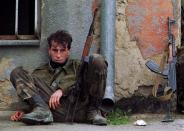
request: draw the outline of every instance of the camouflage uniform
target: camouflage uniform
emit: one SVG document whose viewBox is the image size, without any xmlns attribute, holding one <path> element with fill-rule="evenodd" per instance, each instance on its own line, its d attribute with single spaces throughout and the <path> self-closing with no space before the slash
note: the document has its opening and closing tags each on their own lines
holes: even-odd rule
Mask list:
<svg viewBox="0 0 184 131">
<path fill-rule="evenodd" d="M 10 76 L 10 79 L 13 85 L 16 89 L 18 95 L 23 101 L 28 98 L 36 94 L 41 96 L 44 101 L 48 104 L 50 97 L 57 89 L 61 89 L 63 91 L 63 95 L 60 101 L 61 105 L 57 109 L 53 110 L 51 109 L 53 116 L 55 121 L 63 122 L 64 121 L 71 121 L 73 116 L 75 122 L 86 122 L 86 116 L 87 110 L 90 104 L 90 101 L 94 99 L 98 99 L 99 104 L 104 94 L 105 88 L 107 69 L 107 63 L 102 56 L 96 54 L 89 56 L 89 61 L 85 65 L 82 75 L 82 83 L 79 88 L 81 88 L 80 93 L 78 91 L 76 96 L 76 90 L 75 85 L 77 72 L 81 64 L 79 60 L 73 60 L 69 59 L 65 65 L 61 67 L 54 69 L 51 67 L 49 63 L 34 70 L 32 74 L 30 74 L 25 70 L 21 67 L 18 67 L 13 70 Z M 77 101 L 77 96 L 79 97 Z"/>
</svg>

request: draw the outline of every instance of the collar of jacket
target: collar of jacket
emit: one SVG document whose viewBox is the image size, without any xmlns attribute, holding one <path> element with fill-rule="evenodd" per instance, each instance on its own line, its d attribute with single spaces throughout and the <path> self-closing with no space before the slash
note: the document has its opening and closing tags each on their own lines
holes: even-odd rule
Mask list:
<svg viewBox="0 0 184 131">
<path fill-rule="evenodd" d="M 50 59 L 48 63 L 49 71 L 53 73 L 57 73 L 58 71 L 63 70 L 67 75 L 67 70 L 71 64 L 71 60 L 69 58 L 66 63 L 64 63 L 66 64 L 61 67 L 55 68 L 54 68 L 51 66 L 50 61 Z"/>
</svg>

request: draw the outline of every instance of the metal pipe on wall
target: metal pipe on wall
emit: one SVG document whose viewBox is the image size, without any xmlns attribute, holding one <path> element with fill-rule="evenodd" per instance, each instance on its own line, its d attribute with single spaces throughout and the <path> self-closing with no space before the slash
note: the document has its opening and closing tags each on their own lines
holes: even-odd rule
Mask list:
<svg viewBox="0 0 184 131">
<path fill-rule="evenodd" d="M 102 103 L 102 108 L 108 111 L 112 110 L 113 107 L 115 102 L 114 94 L 114 90 L 115 68 L 115 23 L 116 17 L 115 19 L 116 13 L 116 0 L 102 0 L 101 3 L 101 54 L 104 56 L 108 63 L 108 70 L 107 77 L 106 88 L 104 96 Z"/>
</svg>

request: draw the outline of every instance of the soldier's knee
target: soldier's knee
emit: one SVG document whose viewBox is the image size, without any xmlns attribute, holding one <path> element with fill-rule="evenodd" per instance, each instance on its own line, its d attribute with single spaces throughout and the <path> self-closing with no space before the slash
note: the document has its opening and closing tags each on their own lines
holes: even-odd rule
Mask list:
<svg viewBox="0 0 184 131">
<path fill-rule="evenodd" d="M 19 74 L 20 74 L 21 70 L 22 72 L 22 67 L 17 67 L 11 71 L 10 76 L 10 80 L 11 80 Z"/>
<path fill-rule="evenodd" d="M 94 54 L 90 56 L 89 60 L 89 64 L 90 64 L 95 67 L 95 68 L 100 70 L 103 69 L 107 69 L 108 64 L 104 57 L 102 55 L 98 54 Z"/>
</svg>

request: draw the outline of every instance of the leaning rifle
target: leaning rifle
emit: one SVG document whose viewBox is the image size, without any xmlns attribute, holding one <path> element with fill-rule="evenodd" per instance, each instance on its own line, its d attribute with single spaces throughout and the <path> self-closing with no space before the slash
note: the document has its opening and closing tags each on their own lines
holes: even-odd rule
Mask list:
<svg viewBox="0 0 184 131">
<path fill-rule="evenodd" d="M 171 30 L 171 25 L 175 23 L 175 20 L 173 20 L 168 17 L 168 35 L 169 41 L 168 39 L 169 49 L 169 65 L 168 80 L 168 86 L 172 88 L 173 91 L 176 91 L 177 86 L 176 83 L 176 63 L 177 59 L 176 55 L 176 51 L 175 38 Z"/>
<path fill-rule="evenodd" d="M 171 107 L 171 103 L 170 101 L 172 93 L 175 92 L 177 87 L 176 82 L 176 60 L 177 62 L 176 51 L 175 38 L 173 33 L 172 32 L 171 26 L 175 23 L 175 20 L 173 20 L 168 17 L 168 23 L 167 21 L 168 27 L 168 46 L 169 50 L 168 65 L 163 71 L 160 66 L 152 60 L 150 60 L 146 62 L 146 66 L 153 72 L 158 74 L 162 76 L 162 77 L 167 79 L 167 87 L 165 87 L 164 91 L 164 95 L 159 97 L 162 101 L 165 101 L 166 107 L 166 114 L 162 121 L 163 122 L 172 122 L 175 120 L 172 117 L 170 109 Z M 154 94 L 157 98 L 158 88 L 159 87 L 154 87 L 156 94 Z"/>
<path fill-rule="evenodd" d="M 158 74 L 162 76 L 163 78 L 168 79 L 168 87 L 169 87 L 174 91 L 176 91 L 176 63 L 177 59 L 176 55 L 176 51 L 175 38 L 173 33 L 172 32 L 171 27 L 175 22 L 175 20 L 173 20 L 168 17 L 168 40 L 169 54 L 168 67 L 166 67 L 163 71 L 161 68 L 157 63 L 152 60 L 147 61 L 145 65 L 153 72 Z"/>
<path fill-rule="evenodd" d="M 72 116 L 72 123 L 75 115 L 75 113 L 76 109 L 80 95 L 82 84 L 82 79 L 83 79 L 82 75 L 84 71 L 85 65 L 86 67 L 86 62 L 88 61 L 88 57 L 87 56 L 89 55 L 90 49 L 92 43 L 94 30 L 94 24 L 96 16 L 98 9 L 99 8 L 95 8 L 93 14 L 93 19 L 91 24 L 90 27 L 86 40 L 84 46 L 82 55 L 81 60 L 81 64 L 79 68 L 79 72 L 77 73 L 75 86 L 75 90 L 72 90 L 73 95 L 76 96 L 74 107 L 74 109 L 71 116 Z M 70 108 L 70 103 L 69 106 L 67 115 L 68 117 L 69 113 L 68 115 Z M 67 117 L 66 118 L 67 120 Z"/>
<path fill-rule="evenodd" d="M 84 67 L 85 67 L 86 61 L 88 61 L 89 51 L 90 53 L 90 48 L 92 44 L 93 38 L 94 28 L 94 24 L 98 8 L 97 10 L 97 7 L 94 11 L 92 23 L 91 23 L 89 31 L 85 42 L 82 55 L 81 60 L 81 65 L 79 71 L 77 75 L 76 82 L 76 87 L 78 91 L 82 90 L 80 89 L 80 85 L 82 80 L 82 76 Z"/>
</svg>

